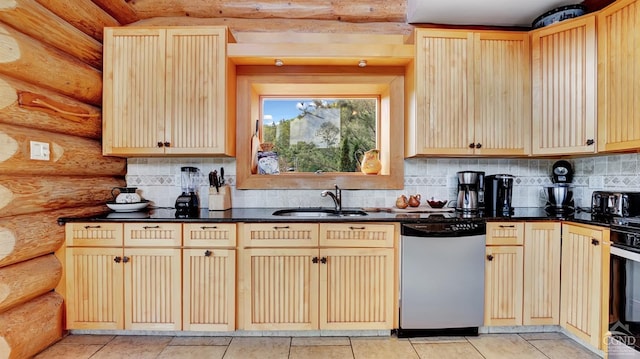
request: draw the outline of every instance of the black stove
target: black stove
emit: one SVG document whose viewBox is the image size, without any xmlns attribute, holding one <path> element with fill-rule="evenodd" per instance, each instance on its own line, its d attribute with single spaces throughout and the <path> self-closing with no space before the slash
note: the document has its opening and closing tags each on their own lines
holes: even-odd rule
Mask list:
<svg viewBox="0 0 640 359">
<path fill-rule="evenodd" d="M 612 246 L 625 249 L 633 252 L 640 253 L 640 217 L 612 217 L 610 223 L 610 229 L 611 231 L 610 238 Z"/>
</svg>

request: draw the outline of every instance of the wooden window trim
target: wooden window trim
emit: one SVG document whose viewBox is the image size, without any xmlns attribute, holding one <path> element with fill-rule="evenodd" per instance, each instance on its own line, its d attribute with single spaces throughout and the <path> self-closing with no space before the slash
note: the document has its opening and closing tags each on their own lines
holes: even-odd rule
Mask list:
<svg viewBox="0 0 640 359">
<path fill-rule="evenodd" d="M 365 68 L 292 66 L 283 68 L 275 68 L 271 66 L 237 66 L 237 130 L 236 185 L 238 189 L 285 189 L 289 188 L 312 189 L 323 189 L 330 188 L 335 184 L 345 189 L 402 189 L 404 181 L 404 90 L 404 67 L 369 67 Z M 278 175 L 260 175 L 251 173 L 251 139 L 255 126 L 255 120 L 260 118 L 260 96 L 295 95 L 304 96 L 305 91 L 313 91 L 312 95 L 340 96 L 375 95 L 380 97 L 379 147 L 382 170 L 379 175 L 367 175 L 360 173 L 346 173 L 342 172 L 317 174 L 311 173 L 282 173 Z"/>
</svg>

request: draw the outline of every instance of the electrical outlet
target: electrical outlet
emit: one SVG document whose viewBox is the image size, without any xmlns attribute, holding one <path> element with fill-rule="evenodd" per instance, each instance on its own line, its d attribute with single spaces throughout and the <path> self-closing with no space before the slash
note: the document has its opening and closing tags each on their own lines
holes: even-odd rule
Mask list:
<svg viewBox="0 0 640 359">
<path fill-rule="evenodd" d="M 50 160 L 50 147 L 49 143 L 33 141 L 30 141 L 30 159 L 35 160 L 42 160 L 46 161 Z"/>
</svg>

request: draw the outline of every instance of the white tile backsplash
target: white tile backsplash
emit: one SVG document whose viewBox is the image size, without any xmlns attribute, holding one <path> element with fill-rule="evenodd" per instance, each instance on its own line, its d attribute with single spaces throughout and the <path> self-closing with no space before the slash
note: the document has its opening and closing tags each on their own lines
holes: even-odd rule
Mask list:
<svg viewBox="0 0 640 359">
<path fill-rule="evenodd" d="M 392 207 L 399 195 L 421 194 L 422 198 L 455 199 L 457 192 L 456 172 L 464 170 L 485 171 L 486 175 L 504 173 L 516 176 L 513 194 L 513 204 L 517 207 L 537 207 L 545 205 L 541 195 L 543 186 L 551 183 L 551 168 L 556 159 L 430 158 L 405 159 L 404 190 L 343 190 L 343 205 L 347 207 Z M 232 205 L 237 208 L 266 207 L 332 206 L 331 198 L 320 196 L 320 190 L 237 190 L 234 185 L 236 162 L 234 158 L 129 158 L 126 178 L 127 186 L 138 187 L 143 198 L 153 201 L 156 206 L 173 208 L 176 197 L 181 193 L 180 166 L 195 166 L 201 170 L 199 181 L 201 207 L 208 207 L 208 172 L 224 166 L 226 178 L 232 189 Z M 595 190 L 617 190 L 640 191 L 640 175 L 638 171 L 640 154 L 632 153 L 570 159 L 575 171 L 574 182 L 574 197 L 578 206 L 590 206 L 591 193 Z"/>
</svg>

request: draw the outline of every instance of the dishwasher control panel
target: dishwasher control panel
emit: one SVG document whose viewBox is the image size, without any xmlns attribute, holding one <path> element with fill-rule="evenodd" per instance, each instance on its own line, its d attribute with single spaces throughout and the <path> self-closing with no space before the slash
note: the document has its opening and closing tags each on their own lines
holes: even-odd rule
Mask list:
<svg viewBox="0 0 640 359">
<path fill-rule="evenodd" d="M 426 237 L 439 237 L 443 236 L 452 237 L 468 236 L 486 234 L 486 225 L 484 221 L 444 221 L 442 222 L 416 223 L 408 224 L 403 224 L 401 230 L 401 234 L 405 236 Z"/>
</svg>

